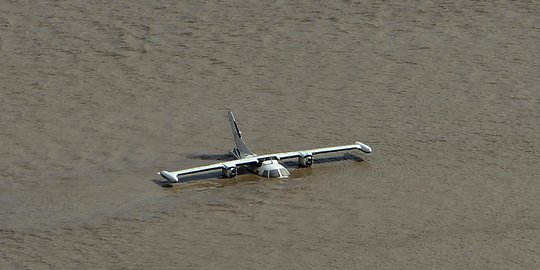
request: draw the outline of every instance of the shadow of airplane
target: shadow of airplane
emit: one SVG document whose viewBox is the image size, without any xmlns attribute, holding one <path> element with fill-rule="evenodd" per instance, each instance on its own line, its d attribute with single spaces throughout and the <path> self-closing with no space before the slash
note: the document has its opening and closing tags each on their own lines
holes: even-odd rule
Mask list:
<svg viewBox="0 0 540 270">
<path fill-rule="evenodd" d="M 226 161 L 230 161 L 236 159 L 230 154 L 209 154 L 203 153 L 201 154 L 192 154 L 185 156 L 188 158 L 192 159 L 207 160 Z"/>
<path fill-rule="evenodd" d="M 188 175 L 181 177 L 177 183 L 182 183 L 195 181 L 212 179 L 223 178 L 220 172 L 206 172 L 204 173 L 200 173 L 196 174 Z M 173 185 L 169 182 L 170 181 L 153 179 L 152 181 L 156 184 L 161 186 L 165 188 L 169 188 Z"/>
<path fill-rule="evenodd" d="M 356 155 L 350 153 L 346 153 L 341 156 L 323 157 L 314 157 L 314 164 L 323 164 L 327 163 L 343 161 L 350 160 L 360 162 L 364 161 L 364 159 Z M 298 162 L 293 160 L 289 160 L 281 162 L 280 163 L 288 168 L 291 168 L 298 167 Z"/>
</svg>

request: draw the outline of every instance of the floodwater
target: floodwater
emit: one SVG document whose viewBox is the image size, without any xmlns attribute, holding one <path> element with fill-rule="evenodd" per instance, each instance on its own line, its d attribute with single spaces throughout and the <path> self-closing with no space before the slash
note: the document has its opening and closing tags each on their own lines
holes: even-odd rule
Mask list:
<svg viewBox="0 0 540 270">
<path fill-rule="evenodd" d="M 540 7 L 537 1 L 361 1 L 294 1 L 162 1 L 2 1 L 0 8 L 0 269 L 455 269 L 540 269 Z M 216 162 L 233 147 L 225 109 L 233 109 L 248 145 L 258 154 L 348 144 L 359 140 L 373 147 L 373 155 L 352 152 L 326 156 L 309 169 L 296 169 L 291 162 L 292 179 L 267 179 L 248 174 L 225 180 L 216 173 L 206 174 L 169 187 L 162 187 L 156 171 L 182 169 Z"/>
</svg>

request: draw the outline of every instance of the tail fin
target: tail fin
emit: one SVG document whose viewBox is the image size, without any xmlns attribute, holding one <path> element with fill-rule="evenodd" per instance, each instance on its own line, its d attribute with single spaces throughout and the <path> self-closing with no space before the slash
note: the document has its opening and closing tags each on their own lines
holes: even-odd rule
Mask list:
<svg viewBox="0 0 540 270">
<path fill-rule="evenodd" d="M 235 141 L 236 147 L 233 151 L 233 154 L 238 158 L 243 158 L 250 155 L 254 155 L 253 154 L 242 139 L 242 134 L 239 129 L 233 114 L 232 111 L 228 110 L 229 121 L 230 121 L 232 133 L 233 137 Z"/>
</svg>

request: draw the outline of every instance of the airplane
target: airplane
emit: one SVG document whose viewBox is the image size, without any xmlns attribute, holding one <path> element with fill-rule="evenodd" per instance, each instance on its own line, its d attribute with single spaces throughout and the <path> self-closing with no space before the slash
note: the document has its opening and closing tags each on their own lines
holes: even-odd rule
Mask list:
<svg viewBox="0 0 540 270">
<path fill-rule="evenodd" d="M 232 111 L 228 110 L 228 116 L 232 132 L 236 147 L 230 151 L 235 160 L 218 163 L 209 165 L 169 172 L 170 171 L 163 171 L 156 173 L 167 180 L 168 182 L 175 183 L 179 182 L 179 176 L 208 171 L 221 169 L 223 177 L 235 177 L 237 174 L 237 167 L 242 166 L 246 167 L 251 171 L 260 176 L 267 178 L 285 178 L 291 175 L 289 172 L 279 161 L 284 159 L 297 158 L 300 167 L 309 167 L 314 163 L 313 156 L 319 154 L 358 149 L 364 153 L 369 154 L 373 152 L 372 148 L 364 143 L 358 142 L 348 145 L 320 148 L 308 150 L 295 151 L 278 153 L 263 155 L 258 155 L 252 152 L 244 142 L 242 133 L 239 128 Z"/>
</svg>

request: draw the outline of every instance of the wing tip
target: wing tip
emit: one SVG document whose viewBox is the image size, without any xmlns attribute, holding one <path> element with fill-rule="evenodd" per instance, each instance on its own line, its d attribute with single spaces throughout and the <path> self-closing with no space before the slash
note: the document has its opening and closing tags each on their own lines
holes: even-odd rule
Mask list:
<svg viewBox="0 0 540 270">
<path fill-rule="evenodd" d="M 178 177 L 167 171 L 162 171 L 158 173 L 160 175 L 167 180 L 174 183 L 178 182 Z"/>
<path fill-rule="evenodd" d="M 373 152 L 373 149 L 369 146 L 368 145 L 361 142 L 357 142 L 359 141 L 355 142 L 356 145 L 358 145 L 358 149 L 365 153 L 369 153 L 368 154 Z"/>
</svg>

